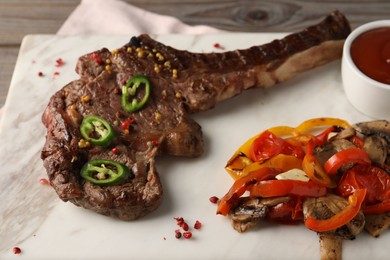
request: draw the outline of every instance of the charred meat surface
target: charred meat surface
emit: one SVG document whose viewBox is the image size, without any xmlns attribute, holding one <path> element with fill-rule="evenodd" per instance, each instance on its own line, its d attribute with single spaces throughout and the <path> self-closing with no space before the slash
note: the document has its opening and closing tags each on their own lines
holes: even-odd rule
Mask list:
<svg viewBox="0 0 390 260">
<path fill-rule="evenodd" d="M 133 37 L 129 43 L 118 49 L 111 51 L 103 49 L 80 57 L 75 69 L 81 78 L 70 83 L 53 95 L 42 117 L 43 122 L 47 129 L 46 141 L 41 154 L 49 179 L 60 198 L 101 214 L 116 217 L 123 220 L 133 220 L 143 216 L 154 210 L 161 204 L 163 192 L 159 176 L 155 167 L 155 156 L 162 154 L 190 157 L 196 157 L 203 154 L 203 138 L 201 128 L 189 115 L 195 112 L 213 108 L 217 103 L 234 96 L 249 88 L 264 88 L 289 79 L 305 71 L 336 59 L 341 56 L 343 42 L 350 32 L 349 24 L 341 13 L 334 12 L 317 25 L 273 42 L 243 50 L 230 51 L 222 53 L 201 54 L 178 50 L 162 44 L 145 35 Z M 108 159 L 125 165 L 133 174 L 133 178 L 129 178 L 113 186 L 104 186 L 95 185 L 80 177 L 80 170 L 84 164 L 93 159 Z M 144 107 L 136 112 L 125 112 L 121 105 L 121 88 L 135 75 L 142 75 L 148 78 L 151 86 L 150 95 Z M 80 132 L 80 125 L 83 119 L 90 115 L 101 116 L 112 128 L 116 138 L 106 147 L 94 146 L 84 140 Z"/>
</svg>

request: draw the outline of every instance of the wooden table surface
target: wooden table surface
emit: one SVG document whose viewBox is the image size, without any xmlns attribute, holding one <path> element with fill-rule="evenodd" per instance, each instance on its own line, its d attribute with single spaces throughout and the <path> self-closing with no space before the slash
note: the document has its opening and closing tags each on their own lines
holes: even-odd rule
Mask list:
<svg viewBox="0 0 390 260">
<path fill-rule="evenodd" d="M 318 21 L 327 14 L 337 9 L 344 13 L 351 23 L 352 28 L 373 20 L 390 19 L 390 1 L 358 0 L 345 1 L 329 0 L 295 0 L 287 1 L 271 0 L 267 1 L 245 0 L 241 1 L 233 0 L 125 0 L 133 5 L 155 13 L 174 16 L 186 23 L 192 25 L 204 24 L 230 31 L 257 32 L 284 32 L 300 30 Z M 55 34 L 60 27 L 70 14 L 80 2 L 80 0 L 0 0 L 0 58 L 0 107 L 4 105 L 21 42 L 24 36 L 28 34 Z"/>
</svg>

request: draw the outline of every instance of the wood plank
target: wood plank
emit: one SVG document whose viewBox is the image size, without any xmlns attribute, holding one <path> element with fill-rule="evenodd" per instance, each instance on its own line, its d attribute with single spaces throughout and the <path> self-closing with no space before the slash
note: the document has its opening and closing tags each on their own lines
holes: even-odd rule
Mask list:
<svg viewBox="0 0 390 260">
<path fill-rule="evenodd" d="M 18 46 L 16 47 L 4 47 L 0 48 L 0 57 L 2 57 L 0 60 L 0 108 L 5 102 L 8 91 L 8 88 L 10 83 L 17 57 L 19 51 L 19 47 Z"/>
<path fill-rule="evenodd" d="M 207 24 L 214 27 L 225 30 L 252 32 L 281 32 L 296 31 L 315 23 L 320 19 L 329 13 L 335 10 L 339 10 L 347 16 L 354 28 L 368 21 L 383 19 L 389 19 L 390 7 L 390 1 L 359 0 L 349 1 L 324 0 L 320 1 L 310 1 L 300 0 L 282 1 L 278 0 L 270 1 L 248 1 L 222 0 L 218 1 L 212 0 L 202 0 L 198 1 L 182 0 L 153 0 L 149 1 L 139 0 L 126 1 L 130 2 L 134 5 L 153 12 L 177 17 L 184 22 L 191 25 L 202 24 Z"/>
<path fill-rule="evenodd" d="M 68 1 L 63 0 L 45 1 L 41 0 L 31 1 L 33 0 L 26 1 L 0 0 L 0 45 L 19 45 L 26 34 L 52 34 L 56 32 L 77 5 L 79 1 L 74 0 Z"/>
</svg>

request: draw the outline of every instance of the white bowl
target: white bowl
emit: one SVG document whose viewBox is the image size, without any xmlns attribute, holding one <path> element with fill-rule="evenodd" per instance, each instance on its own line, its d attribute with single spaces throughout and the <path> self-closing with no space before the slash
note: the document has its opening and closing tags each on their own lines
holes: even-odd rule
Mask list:
<svg viewBox="0 0 390 260">
<path fill-rule="evenodd" d="M 377 28 L 390 26 L 390 20 L 382 20 L 365 24 L 352 31 L 345 41 L 343 49 L 342 66 L 342 79 L 345 93 L 351 104 L 359 111 L 373 118 L 390 120 L 390 85 L 379 82 L 367 76 L 362 72 L 358 68 L 354 63 L 351 57 L 350 49 L 352 43 L 358 36 L 367 31 Z"/>
</svg>

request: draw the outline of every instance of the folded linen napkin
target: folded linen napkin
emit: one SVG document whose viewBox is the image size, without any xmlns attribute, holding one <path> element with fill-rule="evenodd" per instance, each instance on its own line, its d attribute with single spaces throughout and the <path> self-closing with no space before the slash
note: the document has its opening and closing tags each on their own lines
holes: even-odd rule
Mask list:
<svg viewBox="0 0 390 260">
<path fill-rule="evenodd" d="M 190 26 L 173 17 L 152 13 L 136 7 L 119 0 L 82 0 L 81 4 L 78 6 L 65 22 L 58 32 L 61 35 L 90 34 L 133 34 L 135 35 L 143 33 L 156 34 L 170 34 L 175 33 L 188 34 L 217 33 L 221 31 L 211 27 L 202 25 L 196 26 Z"/>
<path fill-rule="evenodd" d="M 173 17 L 152 13 L 133 6 L 125 2 L 118 0 L 83 0 L 75 9 L 67 19 L 56 34 L 62 35 L 103 34 L 110 35 L 137 35 L 142 33 L 157 34 L 174 34 L 172 33 L 189 34 L 216 33 L 224 32 L 208 26 L 199 25 L 197 26 L 190 26 Z M 0 107 L 0 120 L 4 109 Z"/>
</svg>

